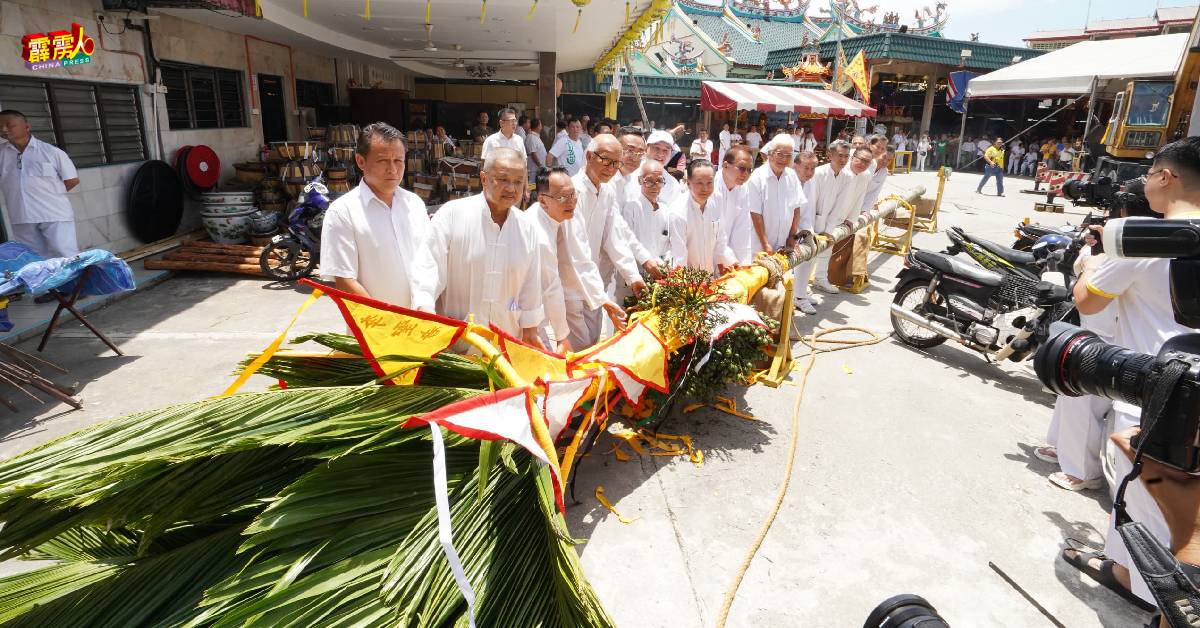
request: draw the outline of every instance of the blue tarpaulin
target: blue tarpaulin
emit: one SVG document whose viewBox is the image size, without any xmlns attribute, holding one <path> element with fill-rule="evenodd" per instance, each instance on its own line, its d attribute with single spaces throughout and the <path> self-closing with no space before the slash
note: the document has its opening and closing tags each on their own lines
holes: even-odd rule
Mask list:
<svg viewBox="0 0 1200 628">
<path fill-rule="evenodd" d="M 99 249 L 88 250 L 71 257 L 44 259 L 26 245 L 13 241 L 0 243 L 0 295 L 24 294 L 41 295 L 53 289 L 70 295 L 76 288 L 76 282 L 85 269 L 92 268 L 80 292 L 80 296 L 98 296 L 133 290 L 135 285 L 132 271 L 125 261 L 107 251 Z M 0 332 L 9 331 L 13 324 L 8 320 L 6 299 L 0 309 Z"/>
</svg>

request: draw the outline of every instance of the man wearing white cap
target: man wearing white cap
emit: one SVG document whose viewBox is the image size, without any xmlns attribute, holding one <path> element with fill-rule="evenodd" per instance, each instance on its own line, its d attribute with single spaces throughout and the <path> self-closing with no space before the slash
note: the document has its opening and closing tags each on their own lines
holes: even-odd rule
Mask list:
<svg viewBox="0 0 1200 628">
<path fill-rule="evenodd" d="M 674 139 L 670 133 L 662 130 L 657 130 L 652 132 L 646 141 L 647 148 L 646 153 L 647 158 L 655 160 L 665 167 L 672 154 Z M 678 181 L 668 173 L 665 178 L 665 183 L 659 194 L 659 203 L 669 205 L 679 196 L 681 187 Z"/>
<path fill-rule="evenodd" d="M 806 216 L 802 209 L 808 206 L 801 182 L 791 166 L 794 147 L 792 136 L 785 133 L 774 136 L 763 148 L 767 161 L 753 172 L 747 185 L 747 196 L 754 232 L 755 251 L 773 252 L 783 248 L 793 248 L 803 233 L 811 231 L 811 215 Z M 807 285 L 796 285 L 799 301 L 798 306 L 802 312 L 809 313 L 812 308 L 807 299 Z"/>
</svg>

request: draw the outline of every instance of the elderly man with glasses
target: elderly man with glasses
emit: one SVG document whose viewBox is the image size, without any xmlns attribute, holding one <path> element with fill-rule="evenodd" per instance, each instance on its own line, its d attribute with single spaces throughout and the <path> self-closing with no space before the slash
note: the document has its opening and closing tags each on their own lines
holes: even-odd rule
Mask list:
<svg viewBox="0 0 1200 628">
<path fill-rule="evenodd" d="M 669 252 L 669 238 L 666 206 L 662 205 L 657 198 L 667 176 L 661 164 L 652 160 L 646 160 L 637 171 L 637 180 L 640 192 L 636 197 L 625 201 L 622 211 L 622 216 L 630 229 L 636 242 L 635 250 L 640 249 L 646 252 L 647 258 L 643 264 L 647 272 L 656 273 L 656 267 L 666 262 Z"/>
<path fill-rule="evenodd" d="M 658 162 L 666 167 L 674 152 L 674 139 L 670 132 L 658 130 L 651 133 L 646 141 L 646 157 Z M 659 197 L 659 202 L 665 205 L 671 204 L 675 199 L 681 195 L 682 187 L 676 179 L 668 173 Z"/>
<path fill-rule="evenodd" d="M 840 214 L 839 201 L 845 199 L 848 203 L 850 194 L 847 190 L 855 185 L 855 176 L 847 169 L 850 153 L 850 146 L 845 140 L 836 140 L 830 144 L 828 151 L 830 162 L 816 168 L 810 183 L 811 193 L 806 204 L 811 213 L 805 212 L 805 219 L 800 229 L 801 234 L 807 236 L 809 232 L 827 234 L 837 223 L 828 221 L 832 217 Z M 828 280 L 828 268 L 831 252 L 828 248 L 810 260 L 798 265 L 795 270 L 795 283 L 794 290 L 797 308 L 806 314 L 812 315 L 817 312 L 811 301 L 808 284 L 815 266 L 817 270 L 814 285 L 821 291 L 832 294 L 838 291 Z"/>
<path fill-rule="evenodd" d="M 592 261 L 599 267 L 601 278 L 607 278 L 616 273 L 618 282 L 624 282 L 633 292 L 640 292 L 645 286 L 629 242 L 631 233 L 620 213 L 621 208 L 611 181 L 617 173 L 622 162 L 622 147 L 612 134 L 601 134 L 594 137 L 585 152 L 585 167 L 571 178 L 578 196 L 577 213 L 582 217 L 585 229 L 584 237 L 590 249 Z M 587 328 L 577 336 L 572 335 L 572 344 L 577 347 L 590 346 L 599 340 L 603 323 L 601 311 L 594 309 L 583 313 Z"/>
<path fill-rule="evenodd" d="M 637 198 L 640 193 L 639 183 L 637 179 L 644 158 L 646 154 L 646 142 L 640 129 L 633 127 L 623 127 L 618 131 L 617 136 L 622 148 L 622 158 L 619 172 L 612 179 L 618 203 L 622 205 L 626 202 Z"/>
<path fill-rule="evenodd" d="M 543 297 L 547 324 L 542 326 L 541 339 L 547 347 L 552 346 L 547 329 L 552 332 L 560 353 L 585 348 L 577 344 L 581 334 L 586 332 L 588 326 L 583 319 L 583 312 L 604 309 L 617 329 L 623 326 L 624 314 L 608 296 L 599 272 L 581 235 L 582 222 L 573 220 L 576 211 L 578 196 L 571 179 L 564 167 L 542 168 L 537 174 L 535 187 L 538 200 L 526 211 L 535 218 L 543 236 L 543 264 L 542 269 Z"/>
<path fill-rule="evenodd" d="M 517 133 L 517 115 L 514 109 L 504 108 L 498 111 L 499 131 L 487 137 L 482 146 L 481 158 L 486 161 L 493 151 L 498 148 L 509 148 L 521 154 L 524 159 L 526 155 L 525 142 L 523 137 Z"/>
<path fill-rule="evenodd" d="M 805 225 L 802 212 L 806 199 L 799 179 L 791 166 L 794 149 L 792 135 L 784 133 L 775 136 L 762 150 L 767 156 L 766 163 L 758 167 L 750 177 L 747 186 L 747 200 L 755 237 L 751 244 L 757 245 L 755 251 L 771 252 L 792 248 L 812 229 Z"/>
<path fill-rule="evenodd" d="M 544 317 L 542 295 L 540 234 L 533 216 L 513 208 L 525 195 L 526 167 L 524 156 L 511 149 L 497 147 L 485 162 L 481 175 L 484 193 L 447 202 L 433 216 L 425 243 L 418 255 L 413 276 L 413 308 L 462 320 L 472 315 L 476 324 L 484 326 L 490 324 L 535 346 L 540 346 L 538 331 Z"/>
</svg>

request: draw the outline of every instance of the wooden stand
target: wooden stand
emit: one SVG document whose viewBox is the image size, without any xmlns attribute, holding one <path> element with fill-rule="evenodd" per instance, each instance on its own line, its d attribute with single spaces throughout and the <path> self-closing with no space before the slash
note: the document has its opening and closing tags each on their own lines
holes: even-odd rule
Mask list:
<svg viewBox="0 0 1200 628">
<path fill-rule="evenodd" d="M 942 200 L 946 180 L 950 177 L 950 172 L 949 168 L 943 167 L 938 169 L 938 175 L 939 181 L 937 194 L 932 206 L 931 210 L 927 212 L 923 211 L 921 204 L 922 199 L 918 199 L 918 204 L 916 205 L 917 213 L 914 230 L 929 233 L 936 233 L 938 229 L 937 217 Z"/>
<path fill-rule="evenodd" d="M 124 355 L 114 343 L 94 326 L 75 306 L 88 276 L 94 267 L 88 267 L 83 270 L 76 282 L 75 288 L 70 297 L 57 290 L 51 290 L 47 292 L 59 302 L 58 306 L 53 314 L 37 348 L 39 352 L 43 351 L 55 328 L 57 322 L 64 309 L 68 311 L 81 323 L 114 352 L 119 356 Z"/>
</svg>

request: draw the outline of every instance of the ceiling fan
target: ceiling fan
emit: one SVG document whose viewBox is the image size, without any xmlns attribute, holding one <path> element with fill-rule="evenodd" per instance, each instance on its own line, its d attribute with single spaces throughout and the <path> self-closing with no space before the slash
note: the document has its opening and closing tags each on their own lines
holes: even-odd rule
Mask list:
<svg viewBox="0 0 1200 628">
<path fill-rule="evenodd" d="M 419 49 L 428 52 L 437 52 L 438 48 L 432 39 L 432 34 L 433 24 L 426 22 L 424 26 L 426 33 L 425 45 Z M 392 58 L 407 58 L 402 55 L 391 55 Z M 416 48 L 404 48 L 401 50 L 419 50 Z"/>
</svg>

